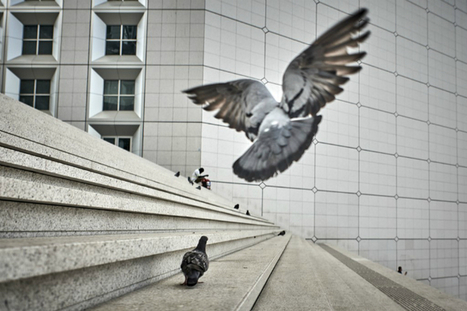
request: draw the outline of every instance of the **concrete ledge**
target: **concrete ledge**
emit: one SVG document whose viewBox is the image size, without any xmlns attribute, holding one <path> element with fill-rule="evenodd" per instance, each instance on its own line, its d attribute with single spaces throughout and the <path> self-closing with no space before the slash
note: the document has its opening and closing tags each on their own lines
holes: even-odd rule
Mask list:
<svg viewBox="0 0 467 311">
<path fill-rule="evenodd" d="M 201 235 L 208 235 L 211 259 L 218 258 L 269 239 L 281 229 L 265 219 L 245 215 L 245 210 L 233 210 L 234 203 L 208 190 L 197 190 L 183 178 L 176 178 L 173 173 L 155 164 L 92 136 L 72 126 L 0 94 L 0 225 L 0 300 L 6 310 L 82 310 L 168 277 L 180 271 L 179 266 L 183 253 L 195 246 Z"/>
<path fill-rule="evenodd" d="M 0 199 L 7 199 L 11 201 L 30 202 L 44 204 L 81 207 L 119 211 L 190 217 L 209 219 L 215 218 L 220 221 L 238 221 L 253 224 L 274 225 L 262 218 L 247 216 L 233 209 L 233 204 L 231 209 L 175 196 L 177 195 L 158 192 L 152 189 L 144 189 L 148 193 L 140 193 L 130 192 L 123 188 L 117 189 L 85 183 L 78 180 L 60 178 L 16 168 L 0 166 L 0 181 L 3 185 L 0 189 Z"/>
<path fill-rule="evenodd" d="M 12 238 L 45 237 L 78 235 L 82 236 L 93 235 L 126 234 L 142 234 L 168 232 L 198 232 L 218 230 L 253 230 L 269 228 L 274 226 L 259 224 L 252 224 L 242 216 L 236 220 L 226 221 L 220 221 L 213 215 L 209 215 L 205 218 L 182 216 L 163 215 L 149 212 L 145 213 L 133 212 L 122 210 L 118 211 L 94 208 L 45 204 L 39 204 L 31 202 L 0 201 L 0 217 L 2 221 L 0 225 L 0 238 Z"/>
<path fill-rule="evenodd" d="M 250 310 L 260 294 L 263 287 L 280 258 L 290 239 L 290 234 L 282 237 L 276 237 L 211 262 L 209 270 L 202 278 L 202 282 L 191 288 L 179 285 L 183 282 L 183 275 L 180 273 L 172 277 L 119 298 L 92 309 L 96 311 L 110 310 L 114 311 L 141 310 L 154 310 L 156 305 L 158 310 L 164 310 L 169 311 L 182 309 L 187 310 L 204 310 L 208 311 L 229 310 Z M 209 240 L 207 251 L 210 256 Z"/>
<path fill-rule="evenodd" d="M 0 239 L 0 258 L 2 258 L 0 269 L 0 282 L 3 282 L 88 267 L 149 256 L 192 248 L 199 241 L 199 235 L 185 233 L 178 233 L 140 234 L 118 235 L 74 236 L 46 238 Z M 272 236 L 275 230 L 256 230 L 252 231 L 233 231 L 205 232 L 209 239 L 210 245 L 253 237 L 260 237 L 266 235 Z"/>
<path fill-rule="evenodd" d="M 29 278 L 0 283 L 0 298 L 6 310 L 22 310 L 26 311 L 35 310 L 83 310 L 162 280 L 180 272 L 180 264 L 182 256 L 188 249 L 166 252 L 157 255 L 141 257 L 134 259 L 105 264 Z M 208 252 L 212 259 L 219 258 L 253 245 L 257 244 L 272 237 L 274 235 L 256 236 L 209 245 Z M 192 241 L 197 241 L 201 235 L 205 234 L 209 236 L 209 232 L 195 232 L 192 237 Z M 193 249 L 194 245 L 190 245 L 189 249 Z"/>
<path fill-rule="evenodd" d="M 210 191 L 199 191 L 187 183 L 185 178 L 174 178 L 173 172 L 92 136 L 72 126 L 1 94 L 0 95 L 0 146 L 40 158 L 47 159 L 59 163 L 66 163 L 71 166 L 91 172 L 96 172 L 101 175 L 106 175 L 166 192 L 208 203 L 228 207 L 234 206 L 229 201 Z M 0 157 L 4 165 L 11 161 L 12 157 Z M 28 167 L 32 163 L 25 162 Z"/>
<path fill-rule="evenodd" d="M 432 302 L 447 311 L 467 310 L 467 302 L 463 300 L 453 297 L 433 287 L 413 279 L 407 276 L 399 274 L 397 272 L 377 263 L 371 261 L 365 258 L 337 247 L 335 245 L 325 244 L 329 247 L 354 261 L 379 274 L 400 285 L 418 295 Z"/>
</svg>

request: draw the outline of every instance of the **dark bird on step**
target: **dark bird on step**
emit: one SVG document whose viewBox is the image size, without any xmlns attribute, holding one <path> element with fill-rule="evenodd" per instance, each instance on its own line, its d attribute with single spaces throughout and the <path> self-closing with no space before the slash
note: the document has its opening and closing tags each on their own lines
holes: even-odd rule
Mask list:
<svg viewBox="0 0 467 311">
<path fill-rule="evenodd" d="M 235 207 L 233 208 L 238 210 L 239 208 L 239 204 L 237 204 L 234 206 Z"/>
<path fill-rule="evenodd" d="M 280 102 L 276 101 L 264 84 L 256 80 L 244 79 L 195 87 L 183 91 L 196 105 L 202 105 L 204 110 L 210 111 L 217 110 L 215 117 L 222 120 L 237 131 L 243 131 L 253 143 L 250 147 L 233 165 L 233 172 L 241 178 L 249 182 L 266 180 L 291 166 L 294 161 L 298 161 L 310 146 L 317 131 L 322 117 L 317 114 L 326 104 L 332 102 L 337 94 L 344 90 L 340 87 L 349 80 L 348 75 L 354 74 L 362 69 L 359 65 L 348 66 L 349 63 L 357 62 L 365 56 L 365 52 L 349 53 L 348 48 L 356 48 L 369 37 L 370 31 L 362 33 L 362 29 L 368 24 L 367 9 L 362 8 L 339 22 L 320 36 L 309 46 L 291 61 L 283 74 L 282 83 L 283 96 Z"/>
<path fill-rule="evenodd" d="M 282 231 L 277 235 L 280 236 L 284 236 L 286 232 L 285 231 L 284 229 L 283 231 Z"/>
<path fill-rule="evenodd" d="M 246 212 L 246 215 L 250 216 L 250 213 L 248 209 Z"/>
<path fill-rule="evenodd" d="M 180 176 L 180 171 L 179 171 L 173 176 L 178 177 Z"/>
<path fill-rule="evenodd" d="M 185 282 L 181 285 L 193 286 L 197 284 L 199 279 L 208 269 L 209 265 L 209 261 L 208 257 L 206 253 L 206 244 L 208 240 L 207 236 L 202 236 L 199 241 L 197 246 L 195 249 L 184 254 L 181 264 L 181 269 L 185 277 Z"/>
</svg>

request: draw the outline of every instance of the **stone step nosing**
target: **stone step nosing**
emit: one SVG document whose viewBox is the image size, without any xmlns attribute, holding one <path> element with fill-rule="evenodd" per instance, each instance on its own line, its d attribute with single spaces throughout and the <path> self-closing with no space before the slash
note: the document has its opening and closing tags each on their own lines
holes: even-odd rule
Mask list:
<svg viewBox="0 0 467 311">
<path fill-rule="evenodd" d="M 109 236 L 87 236 L 84 241 L 82 236 L 44 238 L 4 239 L 0 240 L 0 257 L 2 261 L 0 265 L 0 282 L 4 282 L 53 273 L 99 265 L 182 250 L 191 248 L 196 245 L 200 236 L 206 234 L 210 240 L 210 244 L 221 243 L 253 237 L 267 235 L 271 235 L 278 230 L 249 230 L 247 231 L 234 231 L 206 232 L 195 234 L 191 232 Z"/>
</svg>

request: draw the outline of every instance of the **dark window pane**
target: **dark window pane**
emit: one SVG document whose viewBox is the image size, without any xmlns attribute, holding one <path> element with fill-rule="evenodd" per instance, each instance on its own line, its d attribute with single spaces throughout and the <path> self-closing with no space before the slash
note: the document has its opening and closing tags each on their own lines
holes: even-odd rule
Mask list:
<svg viewBox="0 0 467 311">
<path fill-rule="evenodd" d="M 40 25 L 39 32 L 39 38 L 44 39 L 53 39 L 53 26 L 51 25 Z"/>
<path fill-rule="evenodd" d="M 104 137 L 103 139 L 108 142 L 114 145 L 115 145 L 115 138 L 111 137 Z"/>
<path fill-rule="evenodd" d="M 120 98 L 120 106 L 119 110 L 124 111 L 130 111 L 134 110 L 134 97 L 132 96 L 123 96 L 121 97 Z"/>
<path fill-rule="evenodd" d="M 36 53 L 36 41 L 32 40 L 34 41 L 23 41 L 23 46 L 22 55 L 35 55 Z"/>
<path fill-rule="evenodd" d="M 120 39 L 121 25 L 108 25 L 107 27 L 107 31 L 106 38 L 109 39 Z"/>
<path fill-rule="evenodd" d="M 37 25 L 25 25 L 24 27 L 23 38 L 26 39 L 37 39 Z"/>
<path fill-rule="evenodd" d="M 112 94 L 118 94 L 118 80 L 104 80 L 104 93 L 105 95 Z"/>
<path fill-rule="evenodd" d="M 49 110 L 49 96 L 36 96 L 35 108 L 39 110 Z"/>
<path fill-rule="evenodd" d="M 51 55 L 52 53 L 52 48 L 53 42 L 51 41 L 39 41 L 39 50 L 38 54 L 41 55 Z"/>
<path fill-rule="evenodd" d="M 33 94 L 34 92 L 34 80 L 21 80 L 20 85 L 20 94 Z"/>
<path fill-rule="evenodd" d="M 104 96 L 103 103 L 103 110 L 106 111 L 113 111 L 117 110 L 117 105 L 118 97 L 116 96 Z"/>
<path fill-rule="evenodd" d="M 50 80 L 37 80 L 36 93 L 37 94 L 50 94 Z"/>
<path fill-rule="evenodd" d="M 130 151 L 130 145 L 131 139 L 129 138 L 119 138 L 119 142 L 118 143 L 119 147 L 128 151 Z"/>
<path fill-rule="evenodd" d="M 136 39 L 137 37 L 137 26 L 134 26 L 126 25 L 124 26 L 123 27 L 123 39 Z"/>
<path fill-rule="evenodd" d="M 120 55 L 120 41 L 107 41 L 106 44 L 106 55 Z"/>
<path fill-rule="evenodd" d="M 33 96 L 26 96 L 22 95 L 19 97 L 19 101 L 20 101 L 32 107 L 33 107 Z"/>
<path fill-rule="evenodd" d="M 121 83 L 121 88 L 120 93 L 123 94 L 129 94 L 134 95 L 135 91 L 135 81 L 129 80 L 122 80 Z"/>
<path fill-rule="evenodd" d="M 122 55 L 135 55 L 136 53 L 136 42 L 134 41 L 123 41 L 122 44 Z"/>
</svg>

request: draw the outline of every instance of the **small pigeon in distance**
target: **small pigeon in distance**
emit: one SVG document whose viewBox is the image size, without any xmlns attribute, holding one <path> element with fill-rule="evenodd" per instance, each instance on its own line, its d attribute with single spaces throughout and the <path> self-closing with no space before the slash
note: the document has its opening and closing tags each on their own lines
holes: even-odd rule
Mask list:
<svg viewBox="0 0 467 311">
<path fill-rule="evenodd" d="M 283 231 L 282 231 L 277 235 L 280 236 L 284 236 L 286 232 L 285 231 L 284 229 Z"/>
<path fill-rule="evenodd" d="M 208 269 L 209 265 L 209 261 L 208 257 L 206 253 L 206 244 L 208 240 L 207 236 L 202 236 L 199 241 L 197 246 L 195 249 L 184 254 L 181 264 L 181 269 L 185 277 L 185 281 L 181 285 L 193 286 L 197 284 L 199 279 Z"/>
<path fill-rule="evenodd" d="M 238 210 L 239 208 L 239 204 L 237 204 L 234 206 L 235 207 L 233 208 Z"/>
<path fill-rule="evenodd" d="M 249 210 L 247 210 L 246 213 L 246 215 L 250 216 Z"/>
<path fill-rule="evenodd" d="M 179 171 L 173 176 L 178 177 L 180 176 L 180 171 Z"/>
<path fill-rule="evenodd" d="M 362 70 L 360 65 L 347 65 L 360 61 L 367 53 L 360 51 L 349 53 L 349 48 L 355 49 L 370 36 L 370 31 L 363 32 L 363 28 L 368 25 L 367 9 L 362 8 L 343 19 L 320 36 L 290 62 L 282 77 L 282 99 L 278 103 L 262 82 L 250 79 L 243 79 L 194 87 L 183 91 L 195 105 L 200 105 L 206 111 L 217 111 L 215 117 L 222 120 L 237 131 L 243 131 L 252 144 L 244 154 L 233 163 L 233 171 L 237 176 L 249 182 L 264 181 L 288 169 L 293 163 L 299 160 L 312 143 L 322 117 L 318 112 L 329 103 L 334 101 L 336 95 L 343 91 L 342 85 L 349 80 L 348 75 L 354 74 Z"/>
</svg>

